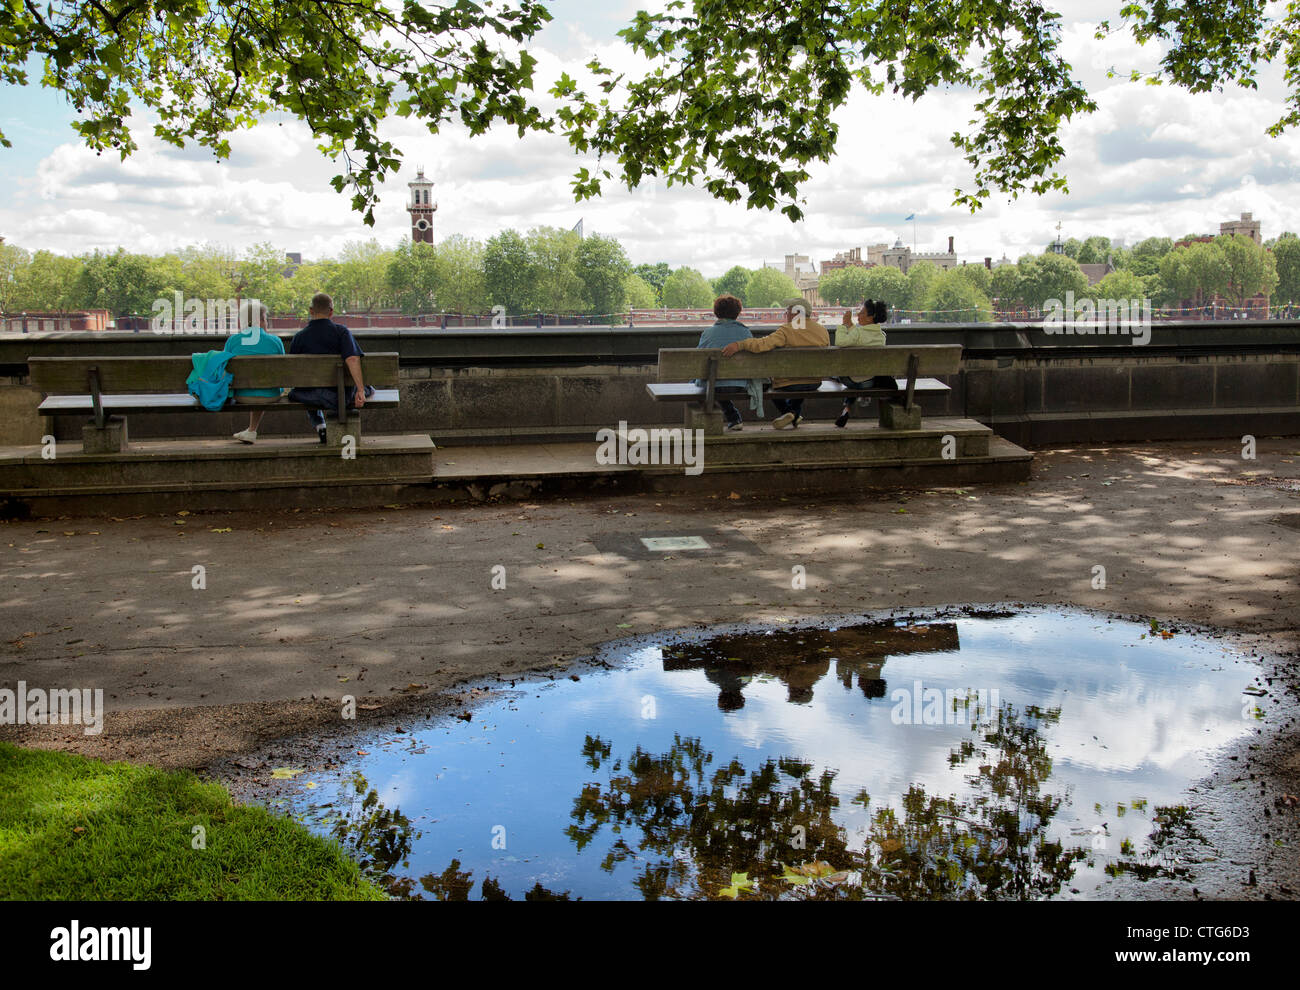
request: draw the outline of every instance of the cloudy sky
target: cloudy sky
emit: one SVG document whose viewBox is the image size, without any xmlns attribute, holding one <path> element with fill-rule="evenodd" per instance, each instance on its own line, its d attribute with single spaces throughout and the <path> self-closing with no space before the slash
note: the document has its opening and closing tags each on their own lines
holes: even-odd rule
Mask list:
<svg viewBox="0 0 1300 990">
<path fill-rule="evenodd" d="M 1264 129 L 1282 113 L 1281 71 L 1266 73 L 1258 90 L 1206 95 L 1105 79 L 1105 69 L 1152 68 L 1160 53 L 1122 38 L 1100 45 L 1091 37 L 1097 20 L 1116 17 L 1119 1 L 1064 0 L 1064 54 L 1100 104 L 1098 113 L 1072 123 L 1064 134 L 1070 194 L 994 200 L 976 215 L 952 205 L 954 187 L 970 188 L 970 171 L 948 137 L 967 125 L 969 98 L 936 92 L 917 102 L 857 93 L 839 113 L 839 152 L 829 165 L 815 167 L 806 191 L 805 221 L 794 225 L 781 215 L 718 203 L 696 189 L 614 188 L 598 200 L 574 203 L 568 182 L 579 163 L 561 137 L 533 136 L 521 140 L 505 129 L 472 139 L 452 128 L 436 137 L 409 121 L 386 121 L 384 136 L 394 140 L 408 163 L 401 178 L 387 189 L 371 230 L 327 184 L 338 168 L 316 151 L 305 128 L 288 118 L 271 120 L 232 139 L 232 158 L 217 164 L 206 150 L 164 148 L 142 128 L 140 151 L 125 162 L 84 150 L 69 127 L 74 113 L 53 90 L 0 87 L 0 122 L 15 147 L 0 150 L 0 231 L 10 243 L 68 253 L 115 247 L 157 253 L 188 244 L 214 242 L 240 247 L 267 241 L 310 258 L 334 254 L 347 241 L 375 237 L 390 245 L 409 235 L 405 185 L 420 164 L 436 183 L 435 237 L 458 233 L 482 239 L 506 227 L 573 226 L 619 238 L 634 263 L 664 261 L 717 275 L 734 263 L 753 267 L 795 251 L 819 261 L 839 250 L 899 238 L 923 251 L 942 249 L 953 234 L 960 258 L 972 261 L 1040 250 L 1060 226 L 1064 238 L 1103 234 L 1135 242 L 1145 236 L 1216 232 L 1219 221 L 1253 211 L 1267 238 L 1300 225 L 1300 131 L 1271 140 Z M 595 11 L 581 0 L 551 2 L 554 19 L 530 49 L 539 60 L 539 94 L 564 70 L 581 79 L 581 66 L 595 53 L 614 65 L 628 58 L 615 34 L 645 2 L 612 1 Z"/>
</svg>

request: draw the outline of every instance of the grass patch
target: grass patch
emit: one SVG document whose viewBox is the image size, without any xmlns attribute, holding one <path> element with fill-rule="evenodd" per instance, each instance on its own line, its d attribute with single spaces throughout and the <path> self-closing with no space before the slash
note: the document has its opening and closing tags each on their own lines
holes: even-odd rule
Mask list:
<svg viewBox="0 0 1300 990">
<path fill-rule="evenodd" d="M 298 824 L 260 808 L 236 806 L 222 785 L 200 781 L 195 775 L 118 762 L 109 764 L 65 753 L 24 749 L 0 742 L 0 898 L 71 900 L 383 900 L 383 894 L 335 842 L 315 836 Z M 192 849 L 195 825 L 204 827 L 206 849 Z"/>
</svg>

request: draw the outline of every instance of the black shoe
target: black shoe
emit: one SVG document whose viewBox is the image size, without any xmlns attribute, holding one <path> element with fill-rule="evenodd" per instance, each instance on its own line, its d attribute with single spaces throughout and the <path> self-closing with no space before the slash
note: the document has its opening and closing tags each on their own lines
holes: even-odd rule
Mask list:
<svg viewBox="0 0 1300 990">
<path fill-rule="evenodd" d="M 845 428 L 850 418 L 850 410 L 846 407 L 835 420 L 834 423 L 837 428 Z"/>
<path fill-rule="evenodd" d="M 323 445 L 327 444 L 327 430 L 323 428 L 318 429 L 319 442 Z"/>
</svg>

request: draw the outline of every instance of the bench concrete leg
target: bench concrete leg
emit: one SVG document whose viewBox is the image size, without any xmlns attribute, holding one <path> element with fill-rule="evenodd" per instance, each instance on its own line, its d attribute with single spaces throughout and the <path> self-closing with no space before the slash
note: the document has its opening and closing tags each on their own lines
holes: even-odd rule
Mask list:
<svg viewBox="0 0 1300 990">
<path fill-rule="evenodd" d="M 327 439 L 331 446 L 340 447 L 345 443 L 345 437 L 351 437 L 353 447 L 359 446 L 361 441 L 361 417 L 357 415 L 351 415 L 344 419 L 340 419 L 327 422 Z"/>
<path fill-rule="evenodd" d="M 706 436 L 721 436 L 724 432 L 724 418 L 721 410 L 716 409 L 707 413 L 701 403 L 689 403 L 685 406 L 684 421 L 685 428 L 691 430 L 703 430 Z"/>
<path fill-rule="evenodd" d="M 83 453 L 90 454 L 119 453 L 128 446 L 127 424 L 125 418 L 111 417 L 107 419 L 104 427 L 98 427 L 92 422 L 83 426 Z"/>
<path fill-rule="evenodd" d="M 902 403 L 879 400 L 879 424 L 881 428 L 899 430 L 915 430 L 921 428 L 922 412 L 920 405 L 915 403 L 910 411 Z"/>
</svg>

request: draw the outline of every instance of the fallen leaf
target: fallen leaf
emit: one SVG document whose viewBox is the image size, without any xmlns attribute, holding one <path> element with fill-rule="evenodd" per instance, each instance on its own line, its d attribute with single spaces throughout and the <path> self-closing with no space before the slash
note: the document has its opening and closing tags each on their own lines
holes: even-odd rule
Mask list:
<svg viewBox="0 0 1300 990">
<path fill-rule="evenodd" d="M 272 769 L 272 779 L 291 779 L 305 771 L 304 770 L 284 767 Z"/>
<path fill-rule="evenodd" d="M 729 897 L 736 898 L 742 890 L 750 890 L 754 889 L 754 883 L 748 879 L 747 873 L 732 873 L 731 878 L 731 885 L 720 890 L 720 895 Z"/>
<path fill-rule="evenodd" d="M 215 528 L 210 530 L 210 532 L 217 533 L 228 533 L 234 530 L 230 527 L 223 528 Z"/>
</svg>

